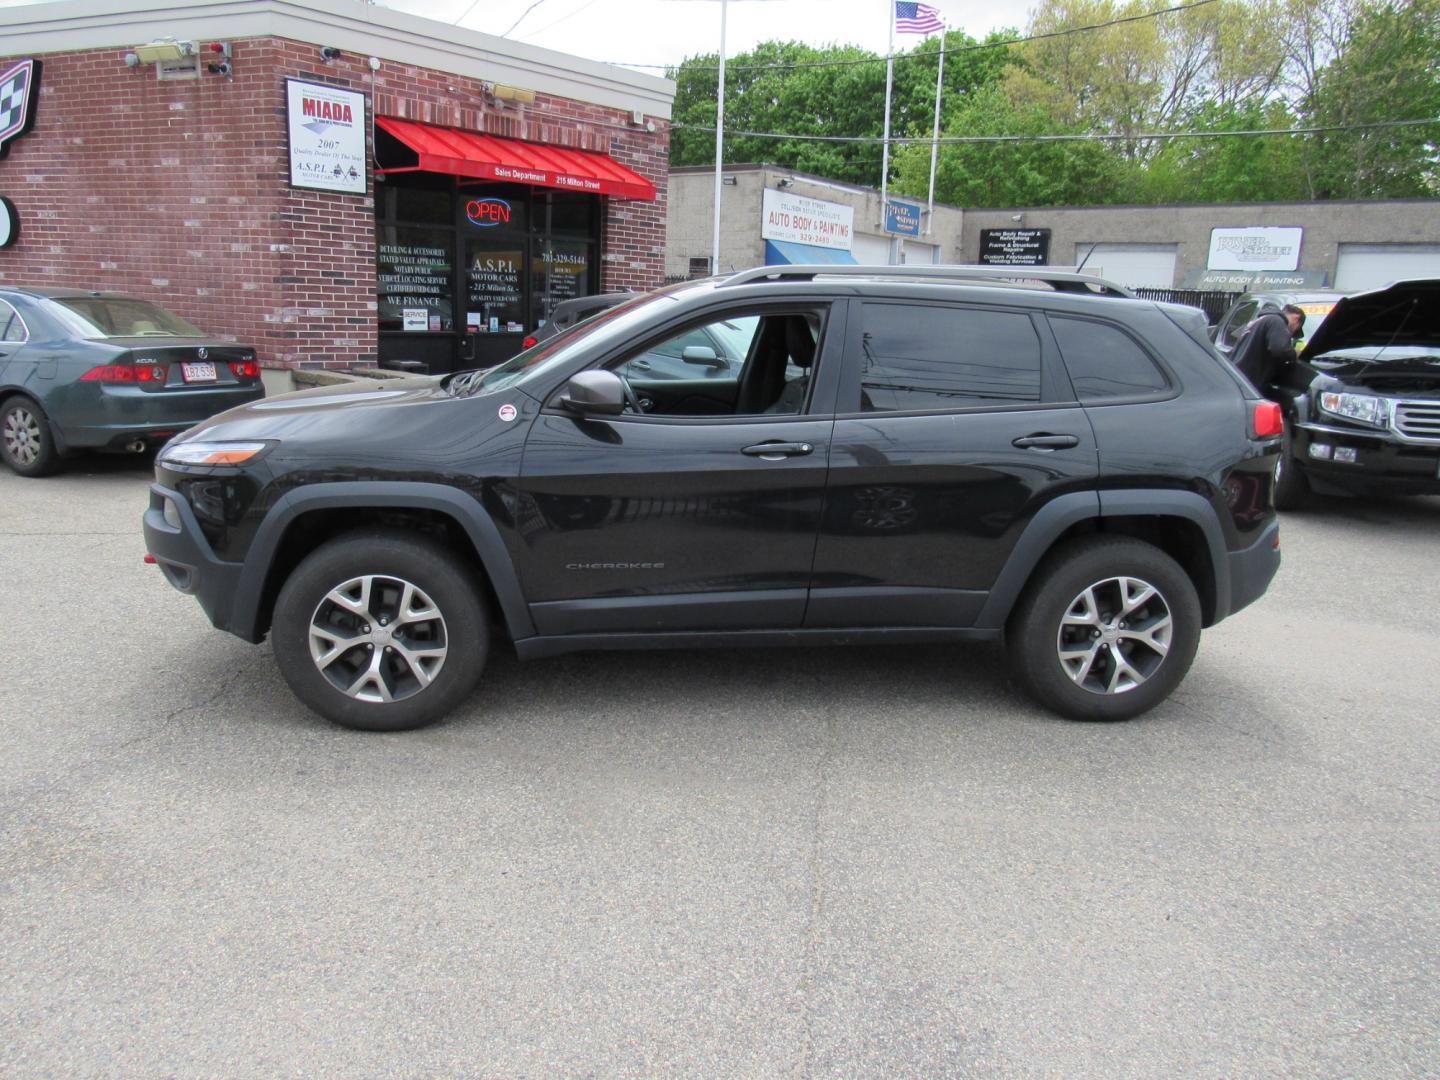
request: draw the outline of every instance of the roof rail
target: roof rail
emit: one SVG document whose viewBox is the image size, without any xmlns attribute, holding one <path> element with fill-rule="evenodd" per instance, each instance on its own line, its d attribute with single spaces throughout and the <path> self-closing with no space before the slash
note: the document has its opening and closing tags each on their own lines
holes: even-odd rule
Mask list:
<svg viewBox="0 0 1440 1080">
<path fill-rule="evenodd" d="M 966 265 L 776 265 L 756 267 L 727 276 L 718 283 L 721 288 L 760 281 L 810 280 L 820 277 L 896 278 L 962 282 L 1032 281 L 1046 284 L 1056 291 L 1118 297 L 1132 297 L 1132 293 L 1120 285 L 1088 274 L 1037 267 L 970 266 Z"/>
</svg>

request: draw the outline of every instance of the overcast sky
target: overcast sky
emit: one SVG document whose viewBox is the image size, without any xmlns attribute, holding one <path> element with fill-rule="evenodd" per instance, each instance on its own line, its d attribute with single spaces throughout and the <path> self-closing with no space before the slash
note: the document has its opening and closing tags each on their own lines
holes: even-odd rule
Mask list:
<svg viewBox="0 0 1440 1080">
<path fill-rule="evenodd" d="M 519 40 L 602 61 L 663 64 L 677 62 L 685 56 L 717 49 L 719 37 L 720 0 L 541 0 L 509 36 Z M 891 0 L 729 0 L 727 20 L 727 54 L 739 53 L 766 39 L 797 40 L 816 45 L 835 43 L 859 45 L 881 53 L 886 47 Z M 449 22 L 463 17 L 462 26 L 503 35 L 535 0 L 482 0 L 472 5 L 472 0 L 381 0 L 382 5 Z M 929 0 L 949 26 L 979 37 L 998 27 L 1024 25 L 1032 0 Z M 920 41 L 919 36 L 898 36 L 897 49 Z"/>
<path fill-rule="evenodd" d="M 719 38 L 720 0 L 538 0 L 377 0 L 378 5 L 404 11 L 502 36 L 520 19 L 510 38 L 601 61 L 642 64 L 674 64 L 689 55 L 717 50 Z M 892 0 L 728 0 L 727 55 L 734 55 L 766 40 L 798 40 L 812 45 L 853 44 L 878 52 L 885 51 Z M 1033 0 L 928 0 L 929 5 L 938 9 L 947 26 L 981 37 L 997 27 L 1023 27 Z M 47 2 L 54 0 L 0 0 L 0 8 Z M 921 37 L 907 34 L 896 39 L 897 50 L 921 41 Z"/>
</svg>

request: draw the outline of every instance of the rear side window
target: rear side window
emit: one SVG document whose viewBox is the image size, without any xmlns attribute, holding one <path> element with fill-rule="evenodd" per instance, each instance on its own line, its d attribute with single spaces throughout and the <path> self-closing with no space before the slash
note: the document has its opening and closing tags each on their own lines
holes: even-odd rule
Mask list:
<svg viewBox="0 0 1440 1080">
<path fill-rule="evenodd" d="M 864 304 L 861 409 L 866 412 L 937 410 L 1034 403 L 1041 400 L 1041 344 L 1029 317 L 1025 314 L 943 306 L 896 304 Z"/>
<path fill-rule="evenodd" d="M 27 338 L 27 332 L 24 324 L 14 309 L 6 301 L 0 300 L 0 341 L 11 342 L 24 342 Z"/>
<path fill-rule="evenodd" d="M 1138 344 L 1125 333 L 1110 325 L 1088 320 L 1050 316 L 1050 321 L 1078 399 L 1084 403 L 1102 402 L 1106 400 L 1149 396 L 1166 391 L 1170 385 L 1164 374 Z"/>
</svg>

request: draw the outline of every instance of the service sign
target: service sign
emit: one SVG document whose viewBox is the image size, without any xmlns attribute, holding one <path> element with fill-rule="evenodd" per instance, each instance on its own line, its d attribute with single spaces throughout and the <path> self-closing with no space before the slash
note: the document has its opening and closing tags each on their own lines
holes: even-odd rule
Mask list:
<svg viewBox="0 0 1440 1080">
<path fill-rule="evenodd" d="M 287 109 L 290 162 L 290 182 L 293 187 L 361 194 L 366 191 L 366 107 L 364 94 L 328 86 L 287 79 Z"/>
<path fill-rule="evenodd" d="M 1298 227 L 1269 227 L 1217 228 L 1212 229 L 1207 269 L 1223 271 L 1267 271 L 1294 272 L 1298 266 L 1303 229 Z"/>
<path fill-rule="evenodd" d="M 849 251 L 852 243 L 854 211 L 852 207 L 767 188 L 764 192 L 762 210 L 762 238 Z"/>
<path fill-rule="evenodd" d="M 885 219 L 885 231 L 893 234 L 916 237 L 920 236 L 921 214 L 921 207 L 915 204 L 889 199 L 886 206 Z"/>
<path fill-rule="evenodd" d="M 1049 264 L 1049 253 L 1051 230 L 1047 228 L 1004 228 L 1000 229 L 981 229 L 980 234 L 979 262 L 983 265 L 1010 266 L 1044 266 Z"/>
</svg>

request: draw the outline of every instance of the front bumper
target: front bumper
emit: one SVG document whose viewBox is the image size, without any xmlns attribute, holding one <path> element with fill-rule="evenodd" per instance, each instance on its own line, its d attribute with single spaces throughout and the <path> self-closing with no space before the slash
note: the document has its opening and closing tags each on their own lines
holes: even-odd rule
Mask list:
<svg viewBox="0 0 1440 1080">
<path fill-rule="evenodd" d="M 1292 449 L 1294 462 L 1315 488 L 1323 492 L 1328 488 L 1355 494 L 1388 493 L 1405 494 L 1440 494 L 1440 446 L 1401 442 L 1388 432 L 1355 430 L 1329 424 L 1300 423 L 1293 426 Z M 1332 458 L 1335 449 L 1355 450 L 1355 462 L 1337 462 Z M 1311 457 L 1312 443 L 1332 447 L 1329 459 Z"/>
<path fill-rule="evenodd" d="M 150 490 L 150 504 L 144 514 L 143 527 L 146 546 L 170 584 L 180 591 L 195 596 L 213 625 L 252 642 L 259 640 L 253 634 L 253 627 L 237 628 L 232 617 L 235 598 L 239 590 L 243 564 L 225 561 L 216 557 L 188 503 L 174 491 L 154 483 Z"/>
</svg>

